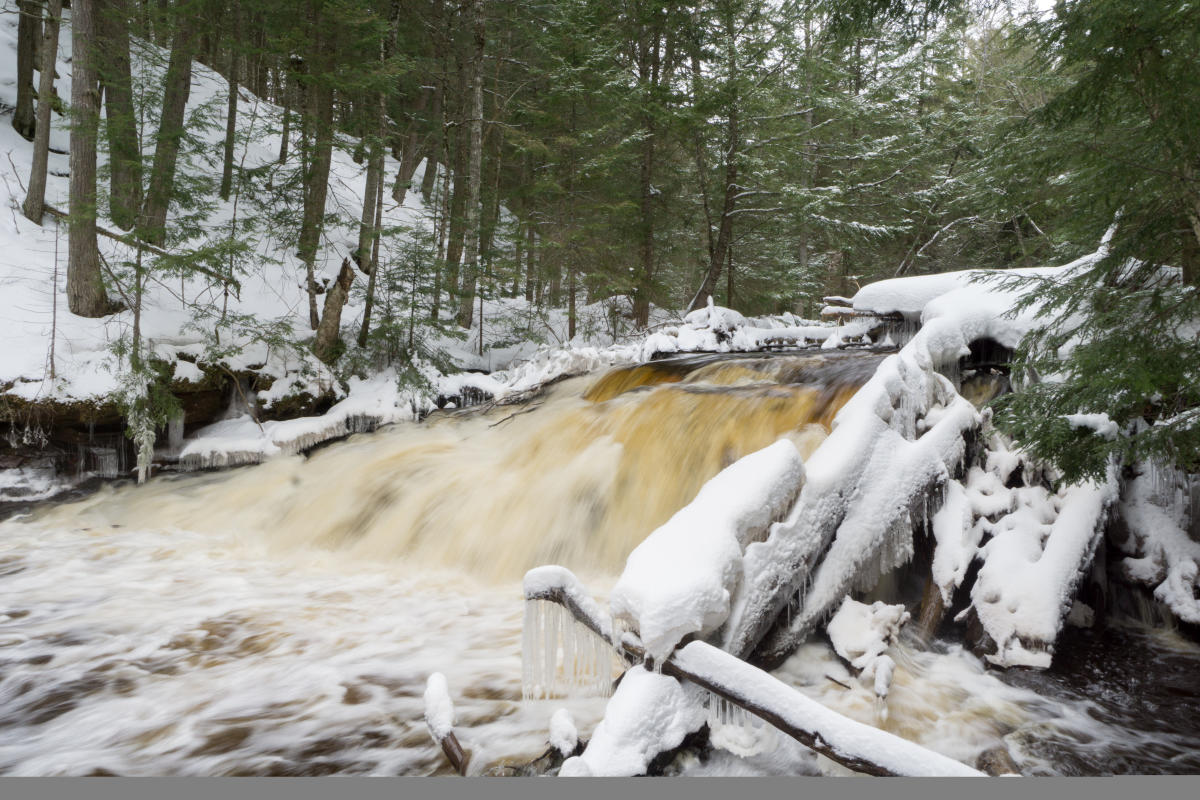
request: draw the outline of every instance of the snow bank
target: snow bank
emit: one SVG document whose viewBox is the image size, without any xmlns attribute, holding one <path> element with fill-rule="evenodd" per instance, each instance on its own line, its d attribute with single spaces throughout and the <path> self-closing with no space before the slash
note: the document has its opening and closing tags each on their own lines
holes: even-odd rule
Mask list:
<svg viewBox="0 0 1200 800">
<path fill-rule="evenodd" d="M 752 352 L 773 345 L 804 347 L 819 346 L 831 341 L 841 345 L 846 339 L 868 344 L 867 332 L 878 323 L 874 320 L 857 320 L 840 327 L 830 323 L 805 320 L 790 314 L 757 318 L 748 318 L 734 310 L 714 305 L 710 297 L 708 306 L 689 313 L 681 325 L 665 327 L 647 337 L 640 347 L 640 360 L 646 361 L 663 354 L 694 352 Z"/>
<path fill-rule="evenodd" d="M 659 661 L 667 657 L 684 636 L 695 633 L 705 637 L 724 622 L 730 609 L 730 596 L 741 580 L 741 556 L 748 543 L 765 533 L 767 526 L 787 511 L 804 481 L 804 464 L 793 442 L 785 438 L 739 460 L 708 481 L 693 500 L 633 550 L 609 600 L 613 616 L 634 626 L 648 655 Z"/>
<path fill-rule="evenodd" d="M 644 774 L 654 757 L 679 745 L 688 734 L 699 729 L 705 722 L 706 716 L 698 690 L 686 688 L 673 678 L 647 670 L 639 665 L 628 669 L 606 708 L 604 718 L 596 728 L 584 752 L 565 761 L 558 775 L 566 777 L 597 776 L 634 776 Z"/>
<path fill-rule="evenodd" d="M 179 461 L 181 469 L 203 469 L 257 463 L 273 456 L 295 454 L 328 440 L 353 433 L 370 431 L 381 425 L 413 419 L 433 408 L 428 397 L 408 389 L 400 389 L 395 372 L 389 370 L 368 380 L 350 378 L 348 396 L 323 415 L 259 423 L 247 414 L 201 428 L 180 452 Z"/>
</svg>

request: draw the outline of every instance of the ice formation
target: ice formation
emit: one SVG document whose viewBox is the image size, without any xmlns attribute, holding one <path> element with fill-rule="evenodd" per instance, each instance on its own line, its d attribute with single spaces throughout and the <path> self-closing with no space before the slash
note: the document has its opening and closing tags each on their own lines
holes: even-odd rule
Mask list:
<svg viewBox="0 0 1200 800">
<path fill-rule="evenodd" d="M 522 691 L 524 699 L 579 696 L 606 696 L 612 691 L 614 650 L 607 641 L 577 621 L 567 609 L 555 602 L 546 600 L 526 601 L 522 643 L 522 662 L 523 668 Z"/>
</svg>

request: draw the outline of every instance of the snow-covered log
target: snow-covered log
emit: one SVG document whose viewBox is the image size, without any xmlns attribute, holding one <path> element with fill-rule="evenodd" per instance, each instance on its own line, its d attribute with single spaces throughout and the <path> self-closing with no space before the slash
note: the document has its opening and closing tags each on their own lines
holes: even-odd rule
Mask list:
<svg viewBox="0 0 1200 800">
<path fill-rule="evenodd" d="M 684 678 L 755 714 L 817 752 L 854 771 L 872 775 L 889 776 L 979 776 L 983 774 L 968 766 L 890 733 L 845 717 L 797 691 L 768 673 L 704 642 L 692 642 L 679 649 L 665 665 L 662 672 Z"/>
<path fill-rule="evenodd" d="M 723 624 L 729 614 L 731 594 L 737 590 L 742 576 L 741 557 L 747 545 L 764 536 L 769 525 L 786 513 L 804 482 L 804 465 L 793 441 L 782 439 L 767 447 L 740 459 L 703 485 L 695 499 L 649 536 L 629 555 L 625 568 L 609 598 L 613 617 L 633 627 L 650 657 L 660 660 L 667 656 L 686 635 L 706 636 Z"/>
<path fill-rule="evenodd" d="M 928 521 L 947 482 L 963 470 L 968 438 L 979 428 L 982 418 L 942 372 L 956 375 L 959 359 L 970 355 L 971 343 L 985 339 L 1013 349 L 1033 322 L 1032 312 L 1010 315 L 1017 292 L 971 282 L 978 273 L 953 274 L 887 281 L 865 287 L 853 298 L 856 311 L 899 315 L 923 325 L 899 353 L 888 358 L 836 417 L 831 435 L 806 462 L 806 484 L 787 518 L 773 526 L 766 541 L 748 546 L 743 561 L 745 574 L 720 642 L 724 650 L 767 663 L 779 663 L 825 619 L 850 589 L 870 587 L 880 575 L 911 557 L 913 528 Z M 1099 256 L 1093 255 L 1061 268 L 1027 271 L 1049 276 L 1083 267 Z"/>
<path fill-rule="evenodd" d="M 983 517 L 978 522 L 992 537 L 978 549 L 983 564 L 971 592 L 971 606 L 965 614 L 974 613 L 990 640 L 986 659 L 1000 666 L 1049 667 L 1055 642 L 1074 601 L 1080 581 L 1087 572 L 1106 525 L 1109 510 L 1117 500 L 1117 471 L 1111 467 L 1105 481 L 1088 480 L 1050 492 L 1040 485 L 1007 490 L 992 476 L 997 489 L 981 510 L 990 510 L 998 518 L 994 523 Z M 979 470 L 973 470 L 971 478 L 977 478 Z"/>
<path fill-rule="evenodd" d="M 980 775 L 965 765 L 876 728 L 848 719 L 798 692 L 767 673 L 706 643 L 692 642 L 675 651 L 660 664 L 661 674 L 650 672 L 638 664 L 646 655 L 634 638 L 625 637 L 619 651 L 631 668 L 626 672 L 584 754 L 566 761 L 559 775 L 639 775 L 656 755 L 678 746 L 686 734 L 699 728 L 708 717 L 703 708 L 704 698 L 686 690 L 689 683 L 765 721 L 819 753 L 852 770 L 872 775 Z M 526 580 L 526 601 L 560 604 L 583 627 L 591 632 L 611 631 L 598 613 L 598 607 L 574 575 L 562 567 L 544 567 L 532 571 Z"/>
</svg>

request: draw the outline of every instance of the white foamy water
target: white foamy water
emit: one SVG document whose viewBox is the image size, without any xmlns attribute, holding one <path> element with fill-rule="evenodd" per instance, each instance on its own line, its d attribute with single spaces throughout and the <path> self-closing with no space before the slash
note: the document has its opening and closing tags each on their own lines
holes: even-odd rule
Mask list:
<svg viewBox="0 0 1200 800">
<path fill-rule="evenodd" d="M 72 530 L 9 522 L 0 531 L 0 772 L 24 775 L 87 774 L 97 770 L 123 774 L 426 774 L 447 770 L 421 722 L 424 679 L 434 670 L 445 672 L 456 701 L 462 740 L 479 769 L 505 756 L 524 760 L 541 754 L 551 713 L 564 704 L 589 731 L 602 713 L 604 700 L 521 702 L 520 624 L 522 607 L 519 587 L 473 585 L 467 576 L 345 560 L 325 552 L 283 558 L 258 544 L 225 536 L 178 531 Z"/>
</svg>

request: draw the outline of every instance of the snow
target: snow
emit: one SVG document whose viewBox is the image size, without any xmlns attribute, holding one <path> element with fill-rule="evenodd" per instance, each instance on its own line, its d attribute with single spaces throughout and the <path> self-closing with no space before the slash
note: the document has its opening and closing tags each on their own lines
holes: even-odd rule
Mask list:
<svg viewBox="0 0 1200 800">
<path fill-rule="evenodd" d="M 897 775 L 916 776 L 980 776 L 979 772 L 957 761 L 874 727 L 845 717 L 789 687 L 777 678 L 742 661 L 729 653 L 702 642 L 690 642 L 673 656 L 677 664 L 690 673 L 719 685 L 735 687 L 737 694 L 749 704 L 773 711 L 790 727 L 814 732 L 825 744 L 844 756 L 874 763 Z"/>
<path fill-rule="evenodd" d="M 1090 430 L 1100 437 L 1110 440 L 1116 439 L 1119 433 L 1119 426 L 1104 413 L 1078 413 L 1064 416 L 1071 428 Z"/>
<path fill-rule="evenodd" d="M 571 756 L 578 747 L 579 739 L 578 734 L 574 720 L 569 710 L 565 708 L 559 708 L 551 717 L 549 728 L 549 739 L 551 746 L 565 756 Z"/>
<path fill-rule="evenodd" d="M 652 533 L 631 553 L 609 600 L 614 618 L 630 623 L 636 630 L 648 655 L 661 662 L 684 637 L 690 634 L 708 635 L 723 623 L 729 614 L 730 596 L 741 579 L 741 555 L 746 546 L 764 534 L 768 525 L 787 511 L 804 481 L 804 464 L 794 443 L 785 438 L 732 464 L 705 484 L 692 502 Z"/>
<path fill-rule="evenodd" d="M 1014 314 L 1014 306 L 1027 287 L 1002 286 L 980 278 L 1018 276 L 1060 280 L 1095 262 L 1102 250 L 1061 267 L 998 271 L 973 271 L 881 281 L 862 288 L 853 299 L 854 308 L 865 313 L 899 313 L 922 325 L 900 352 L 884 360 L 874 375 L 838 413 L 831 434 L 807 461 L 805 485 L 788 518 L 773 526 L 766 540 L 747 547 L 743 562 L 746 574 L 722 638 L 724 648 L 745 656 L 789 603 L 796 609 L 783 636 L 793 645 L 822 622 L 851 588 L 869 588 L 878 577 L 911 557 L 913 527 L 938 509 L 929 509 L 928 496 L 963 470 L 966 434 L 979 427 L 983 419 L 942 372 L 957 375 L 959 359 L 969 354 L 972 341 L 988 338 L 1013 348 L 1035 323 L 1034 308 Z M 945 551 L 940 568 L 943 580 L 964 573 L 972 542 L 960 532 L 957 552 Z M 940 526 L 947 541 L 954 537 L 946 516 Z"/>
<path fill-rule="evenodd" d="M 971 605 L 960 616 L 972 609 L 996 648 L 986 659 L 1001 666 L 1049 667 L 1054 643 L 1073 604 L 1076 589 L 1101 537 L 1109 509 L 1117 501 L 1118 483 L 1115 469 L 1111 468 L 1105 480 L 1065 484 L 1052 492 L 1038 480 L 1009 489 L 1004 480 L 1017 469 L 1005 440 L 993 434 L 989 440 L 988 469 L 971 468 L 964 484 L 951 484 L 947 497 L 954 497 L 954 507 L 936 528 L 935 575 L 944 597 L 961 582 L 963 561 L 970 553 L 983 562 L 971 592 Z M 1024 464 L 1024 472 L 1033 478 L 1034 467 Z M 954 516 L 960 525 L 955 537 Z"/>
<path fill-rule="evenodd" d="M 945 607 L 949 607 L 955 589 L 960 586 L 975 555 L 982 531 L 973 524 L 974 517 L 970 500 L 962 483 L 956 480 L 947 485 L 942 507 L 936 512 L 932 520 L 932 530 L 935 540 L 935 549 L 931 572 L 933 580 L 938 587 Z"/>
<path fill-rule="evenodd" d="M 695 688 L 687 689 L 673 678 L 647 670 L 640 664 L 629 669 L 606 707 L 604 719 L 596 728 L 582 755 L 566 759 L 558 775 L 566 777 L 605 776 L 634 776 L 644 774 L 654 757 L 679 745 L 688 734 L 700 728 L 707 721 L 700 694 Z"/>
<path fill-rule="evenodd" d="M 433 407 L 427 397 L 400 387 L 394 370 L 386 370 L 369 379 L 349 378 L 349 394 L 323 415 L 259 423 L 247 414 L 214 423 L 197 431 L 180 452 L 179 461 L 183 469 L 225 467 L 259 462 L 273 456 L 294 454 L 328 440 L 356 432 L 372 430 L 380 425 L 414 419 Z"/>
<path fill-rule="evenodd" d="M 748 318 L 734 310 L 713 305 L 710 297 L 708 307 L 689 313 L 681 325 L 666 326 L 646 337 L 641 346 L 639 357 L 644 361 L 664 354 L 694 352 L 748 352 L 760 350 L 769 345 L 804 347 L 820 346 L 832 340 L 840 344 L 844 338 L 862 341 L 867 332 L 878 323 L 873 319 L 854 320 L 841 328 L 829 323 L 801 319 L 790 313 L 775 316 Z"/>
<path fill-rule="evenodd" d="M 881 698 L 886 698 L 894 669 L 894 661 L 885 653 L 897 640 L 900 629 L 911 617 L 902 604 L 891 605 L 878 601 L 870 605 L 858 602 L 847 596 L 826 629 L 836 653 L 858 670 L 863 681 L 873 680 L 874 693 Z"/>
<path fill-rule="evenodd" d="M 440 742 L 451 734 L 455 721 L 455 713 L 453 703 L 450 697 L 446 677 L 440 672 L 435 672 L 429 675 L 424 695 L 424 719 L 430 734 L 436 742 Z"/>
</svg>

